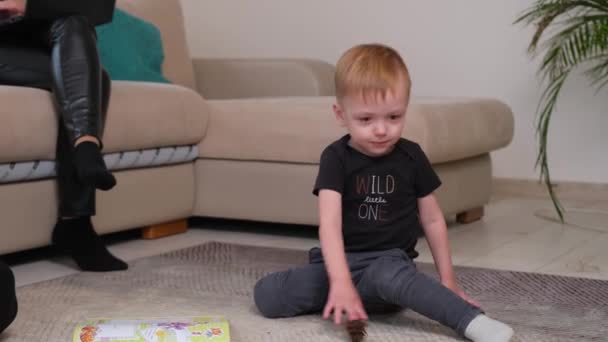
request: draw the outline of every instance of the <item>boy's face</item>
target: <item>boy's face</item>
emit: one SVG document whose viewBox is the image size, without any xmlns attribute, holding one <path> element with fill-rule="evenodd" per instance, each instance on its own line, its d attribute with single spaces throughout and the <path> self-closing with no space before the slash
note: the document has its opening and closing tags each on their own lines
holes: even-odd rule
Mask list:
<svg viewBox="0 0 608 342">
<path fill-rule="evenodd" d="M 388 90 L 384 99 L 378 94 L 374 96 L 368 96 L 367 101 L 360 95 L 347 95 L 333 107 L 338 122 L 348 130 L 351 136 L 350 145 L 363 154 L 374 157 L 389 154 L 399 140 L 403 131 L 405 115 L 409 99 L 406 82 L 402 80 L 395 85 L 392 90 Z"/>
</svg>

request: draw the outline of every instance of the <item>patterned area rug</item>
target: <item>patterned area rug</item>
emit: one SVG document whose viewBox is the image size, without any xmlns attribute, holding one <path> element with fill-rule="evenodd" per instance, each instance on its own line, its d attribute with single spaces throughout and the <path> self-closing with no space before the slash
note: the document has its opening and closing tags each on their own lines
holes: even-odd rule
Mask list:
<svg viewBox="0 0 608 342">
<path fill-rule="evenodd" d="M 102 274 L 82 273 L 18 288 L 19 317 L 0 339 L 1 342 L 32 341 L 64 342 L 71 341 L 71 334 L 76 323 L 91 317 L 149 318 L 154 317 L 179 317 L 199 315 L 224 315 L 231 323 L 232 341 L 347 341 L 346 332 L 315 315 L 286 319 L 265 319 L 258 314 L 253 304 L 252 289 L 256 281 L 266 273 L 306 262 L 307 253 L 302 251 L 234 245 L 219 243 L 210 243 L 132 262 L 128 271 Z M 608 341 L 608 282 L 604 281 L 525 273 L 469 268 L 456 268 L 461 284 L 470 295 L 480 301 L 488 314 L 512 325 L 516 332 L 515 341 Z M 401 313 L 381 316 L 372 316 L 369 324 L 367 341 L 460 341 L 451 330 L 408 310 Z M 419 268 L 425 272 L 434 273 L 432 265 L 420 264 Z"/>
</svg>

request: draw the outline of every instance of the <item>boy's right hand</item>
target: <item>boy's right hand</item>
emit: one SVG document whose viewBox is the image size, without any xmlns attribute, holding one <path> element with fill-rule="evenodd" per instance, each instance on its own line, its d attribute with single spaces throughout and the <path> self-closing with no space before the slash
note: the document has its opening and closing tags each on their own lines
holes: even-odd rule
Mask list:
<svg viewBox="0 0 608 342">
<path fill-rule="evenodd" d="M 347 281 L 331 283 L 328 300 L 324 309 L 323 316 L 324 319 L 328 319 L 333 311 L 335 325 L 341 323 L 342 314 L 345 313 L 349 321 L 356 320 L 367 320 L 368 318 L 366 313 L 363 307 L 362 302 L 351 280 Z"/>
</svg>

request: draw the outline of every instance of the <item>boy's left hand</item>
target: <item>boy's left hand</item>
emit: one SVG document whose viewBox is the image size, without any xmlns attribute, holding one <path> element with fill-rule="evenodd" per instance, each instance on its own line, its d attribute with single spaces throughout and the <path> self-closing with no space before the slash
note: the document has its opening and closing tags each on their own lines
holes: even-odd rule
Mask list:
<svg viewBox="0 0 608 342">
<path fill-rule="evenodd" d="M 479 307 L 480 307 L 480 304 L 475 300 L 470 297 L 455 283 L 444 283 L 442 284 L 451 290 L 463 299 L 474 306 Z"/>
</svg>

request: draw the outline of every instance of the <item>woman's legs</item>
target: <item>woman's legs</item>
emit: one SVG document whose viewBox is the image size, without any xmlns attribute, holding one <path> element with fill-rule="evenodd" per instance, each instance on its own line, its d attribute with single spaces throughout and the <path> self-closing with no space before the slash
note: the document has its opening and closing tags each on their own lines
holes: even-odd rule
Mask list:
<svg viewBox="0 0 608 342">
<path fill-rule="evenodd" d="M 58 248 L 71 255 L 82 270 L 97 271 L 106 271 L 126 269 L 125 263 L 111 255 L 95 232 L 90 219 L 95 213 L 95 188 L 110 189 L 116 182 L 106 167 L 99 148 L 103 117 L 106 113 L 110 92 L 110 80 L 100 69 L 92 28 L 81 18 L 65 18 L 48 25 L 22 23 L 21 27 L 15 28 L 15 34 L 9 34 L 10 40 L 5 40 L 0 33 L 0 84 L 27 86 L 53 90 L 57 100 L 57 106 L 61 116 L 57 144 L 57 179 L 59 191 L 59 218 L 53 232 L 53 242 Z M 23 42 L 15 41 L 14 37 L 19 37 Z"/>
<path fill-rule="evenodd" d="M 127 269 L 127 264 L 111 255 L 93 229 L 90 217 L 95 214 L 95 189 L 109 190 L 116 184 L 115 178 L 107 169 L 101 154 L 101 144 L 102 126 L 110 95 L 109 76 L 102 72 L 96 47 L 94 31 L 84 17 L 66 17 L 54 21 L 50 26 L 48 36 L 51 49 L 51 64 L 52 86 L 62 118 L 63 125 L 59 125 L 56 156 L 57 160 L 60 203 L 59 213 L 60 217 L 54 229 L 52 237 L 54 244 L 72 256 L 82 270 L 97 271 L 110 271 Z"/>
<path fill-rule="evenodd" d="M 81 269 L 91 271 L 109 271 L 126 269 L 127 265 L 122 261 L 114 257 L 107 249 L 96 233 L 91 222 L 91 216 L 95 215 L 95 188 L 92 184 L 78 181 L 79 178 L 75 162 L 78 151 L 83 152 L 83 147 L 99 148 L 94 143 L 88 142 L 80 143 L 75 149 L 65 126 L 59 125 L 56 154 L 57 164 L 57 177 L 59 192 L 59 213 L 60 217 L 53 231 L 52 240 L 55 245 L 72 256 Z M 103 89 L 102 93 L 109 94 L 109 76 L 104 71 L 102 79 Z M 102 102 L 103 114 L 107 106 L 107 95 Z"/>
<path fill-rule="evenodd" d="M 75 147 L 74 156 L 74 163 L 78 177 L 83 183 L 91 184 L 102 190 L 110 190 L 116 182 L 112 174 L 107 170 L 100 151 L 102 127 L 103 122 L 102 118 L 103 112 L 102 107 L 103 95 L 109 97 L 109 93 L 102 95 L 102 71 L 96 46 L 94 29 L 84 17 L 73 16 L 55 20 L 50 26 L 48 34 L 48 39 L 51 50 L 51 65 L 52 85 L 70 144 Z"/>
</svg>

